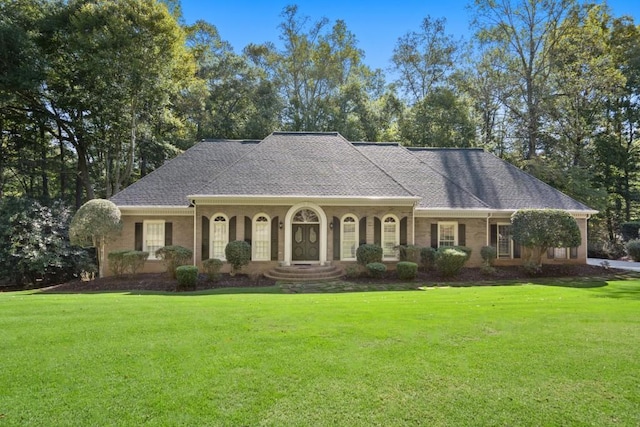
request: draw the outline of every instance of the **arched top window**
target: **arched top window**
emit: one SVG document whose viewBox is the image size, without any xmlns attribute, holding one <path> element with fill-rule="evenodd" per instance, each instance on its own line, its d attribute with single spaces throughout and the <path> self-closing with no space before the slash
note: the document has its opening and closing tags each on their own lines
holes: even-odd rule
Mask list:
<svg viewBox="0 0 640 427">
<path fill-rule="evenodd" d="M 342 260 L 347 260 L 351 261 L 356 259 L 356 252 L 359 240 L 358 232 L 359 232 L 358 220 L 356 216 L 351 214 L 348 214 L 342 217 L 341 226 L 341 250 L 340 252 Z"/>
<path fill-rule="evenodd" d="M 255 261 L 265 261 L 270 259 L 271 253 L 271 234 L 270 217 L 262 212 L 253 217 L 253 227 L 252 234 L 253 238 L 252 243 L 252 259 Z"/>
<path fill-rule="evenodd" d="M 294 214 L 292 222 L 295 223 L 319 223 L 320 221 L 317 213 L 310 209 L 300 209 Z"/>
<path fill-rule="evenodd" d="M 215 258 L 225 260 L 225 249 L 229 239 L 229 223 L 228 218 L 225 214 L 217 213 L 211 217 L 211 224 L 210 228 L 211 232 L 211 258 Z"/>
<path fill-rule="evenodd" d="M 382 236 L 383 259 L 394 260 L 398 258 L 396 248 L 399 244 L 399 219 L 394 215 L 389 214 L 382 218 Z"/>
<path fill-rule="evenodd" d="M 226 215 L 219 213 L 218 214 L 214 214 L 212 217 L 212 222 L 228 222 L 228 219 Z"/>
</svg>

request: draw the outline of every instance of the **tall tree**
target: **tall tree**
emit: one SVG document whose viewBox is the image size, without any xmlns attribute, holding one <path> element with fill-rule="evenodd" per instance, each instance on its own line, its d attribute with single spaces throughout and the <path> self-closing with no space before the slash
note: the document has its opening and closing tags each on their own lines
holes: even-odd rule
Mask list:
<svg viewBox="0 0 640 427">
<path fill-rule="evenodd" d="M 446 34 L 445 30 L 446 18 L 440 18 L 434 19 L 427 15 L 423 20 L 419 31 L 411 31 L 399 38 L 393 51 L 392 61 L 394 71 L 400 76 L 395 82 L 412 104 L 425 98 L 431 90 L 448 84 L 451 75 L 456 68 L 456 64 L 460 53 L 460 42 L 455 41 L 451 35 Z"/>
<path fill-rule="evenodd" d="M 281 119 L 285 129 L 316 131 L 336 130 L 348 134 L 355 122 L 362 129 L 367 127 L 360 122 L 367 119 L 367 108 L 362 108 L 371 98 L 371 94 L 381 92 L 378 84 L 380 72 L 372 72 L 362 64 L 363 52 L 358 48 L 355 36 L 349 31 L 344 21 L 337 20 L 329 30 L 329 21 L 324 18 L 312 23 L 306 17 L 299 17 L 297 6 L 287 6 L 282 13 L 283 20 L 280 26 L 283 49 L 278 51 L 273 44 L 247 46 L 247 51 L 254 62 L 262 65 L 278 88 L 283 104 Z"/>
<path fill-rule="evenodd" d="M 574 0 L 475 0 L 473 4 L 475 9 L 474 23 L 478 30 L 477 37 L 483 44 L 500 49 L 505 54 L 505 62 L 501 71 L 514 90 L 504 93 L 509 95 L 501 98 L 501 102 L 517 122 L 517 128 L 524 129 L 520 137 L 522 141 L 522 157 L 527 160 L 536 157 L 542 139 L 541 126 L 546 108 L 544 104 L 549 94 L 548 80 L 551 70 L 552 53 L 561 33 L 560 25 L 574 4 Z"/>
</svg>

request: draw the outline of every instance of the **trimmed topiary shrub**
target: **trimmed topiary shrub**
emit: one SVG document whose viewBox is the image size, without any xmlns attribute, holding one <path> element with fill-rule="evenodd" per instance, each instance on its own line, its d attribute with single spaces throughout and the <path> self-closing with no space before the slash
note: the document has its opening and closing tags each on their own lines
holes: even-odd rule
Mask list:
<svg viewBox="0 0 640 427">
<path fill-rule="evenodd" d="M 626 250 L 629 255 L 633 260 L 633 261 L 638 262 L 640 261 L 640 240 L 636 239 L 627 242 L 625 245 Z"/>
<path fill-rule="evenodd" d="M 124 255 L 131 251 L 124 249 L 126 250 L 117 250 L 109 252 L 107 256 L 108 261 L 109 265 L 109 269 L 113 275 L 118 276 L 125 274 L 126 268 L 125 262 Z"/>
<path fill-rule="evenodd" d="M 435 267 L 443 276 L 448 277 L 454 276 L 458 274 L 468 259 L 468 255 L 463 251 L 459 249 L 451 247 L 442 247 L 436 251 L 435 262 Z"/>
<path fill-rule="evenodd" d="M 163 261 L 171 278 L 176 278 L 176 271 L 177 267 L 188 264 L 192 259 L 193 253 L 191 249 L 180 246 L 171 245 L 160 248 L 155 252 L 156 257 Z"/>
<path fill-rule="evenodd" d="M 383 277 L 387 270 L 387 268 L 385 264 L 377 262 L 373 262 L 366 265 L 366 269 L 367 269 L 369 275 L 374 278 L 379 278 Z"/>
<path fill-rule="evenodd" d="M 248 242 L 237 240 L 235 241 L 229 242 L 225 248 L 225 256 L 227 261 L 231 264 L 232 268 L 231 275 L 235 275 L 241 268 L 249 263 L 251 259 L 251 247 Z"/>
<path fill-rule="evenodd" d="M 149 256 L 149 252 L 141 251 L 129 251 L 124 254 L 123 258 L 123 262 L 125 267 L 125 271 L 128 271 L 132 274 L 136 274 L 139 270 L 143 268 L 144 264 Z"/>
<path fill-rule="evenodd" d="M 218 279 L 220 275 L 219 273 L 223 265 L 223 261 L 215 258 L 211 258 L 203 261 L 203 269 L 207 276 L 208 280 L 213 282 Z"/>
<path fill-rule="evenodd" d="M 430 247 L 425 247 L 420 250 L 420 262 L 425 271 L 428 271 L 434 268 L 435 254 L 436 250 Z"/>
<path fill-rule="evenodd" d="M 181 265 L 176 268 L 176 275 L 178 282 L 178 290 L 195 290 L 197 281 L 198 273 L 198 269 L 196 266 L 188 265 Z"/>
<path fill-rule="evenodd" d="M 483 246 L 481 249 L 480 253 L 483 260 L 484 266 L 493 266 L 494 262 L 497 258 L 497 251 L 495 247 L 491 246 Z"/>
<path fill-rule="evenodd" d="M 364 266 L 371 263 L 382 263 L 383 250 L 380 246 L 371 244 L 364 244 L 360 245 L 356 251 L 357 262 Z"/>
<path fill-rule="evenodd" d="M 421 247 L 414 245 L 400 245 L 398 247 L 399 255 L 399 259 L 401 262 L 406 261 L 410 262 L 419 263 L 421 254 Z"/>
<path fill-rule="evenodd" d="M 399 279 L 404 280 L 414 280 L 417 275 L 418 264 L 413 262 L 402 261 L 404 262 L 398 262 L 396 266 L 397 272 Z"/>
</svg>

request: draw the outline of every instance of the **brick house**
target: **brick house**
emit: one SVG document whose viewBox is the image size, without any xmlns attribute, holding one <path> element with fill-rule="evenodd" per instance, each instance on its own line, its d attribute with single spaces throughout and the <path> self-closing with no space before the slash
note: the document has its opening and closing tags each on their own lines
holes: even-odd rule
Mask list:
<svg viewBox="0 0 640 427">
<path fill-rule="evenodd" d="M 170 244 L 193 248 L 195 266 L 208 258 L 224 259 L 224 248 L 228 241 L 245 240 L 252 244 L 252 261 L 246 270 L 250 272 L 267 272 L 278 266 L 325 265 L 337 271 L 355 261 L 355 250 L 361 243 L 374 243 L 383 247 L 385 263 L 397 261 L 396 245 L 409 244 L 435 247 L 461 245 L 473 248 L 469 266 L 481 265 L 480 247 L 493 244 L 498 250 L 498 265 L 519 264 L 522 252 L 510 237 L 510 217 L 516 210 L 526 208 L 551 208 L 567 210 L 578 221 L 583 243 L 577 248 L 557 248 L 549 250 L 545 263 L 585 263 L 587 250 L 587 220 L 595 211 L 508 163 L 480 149 L 440 149 L 403 147 L 395 143 L 350 142 L 337 133 L 274 132 L 263 140 L 208 140 L 199 143 L 111 198 L 121 211 L 124 225 L 121 235 L 106 250 L 133 249 L 149 251 L 151 255 L 144 268 L 146 272 L 162 271 L 162 265 L 154 256 L 155 249 Z"/>
</svg>

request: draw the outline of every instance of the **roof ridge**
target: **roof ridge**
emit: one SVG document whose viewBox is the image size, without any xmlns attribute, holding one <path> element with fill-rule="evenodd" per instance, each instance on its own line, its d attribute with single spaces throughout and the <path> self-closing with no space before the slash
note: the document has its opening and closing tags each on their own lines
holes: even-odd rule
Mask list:
<svg viewBox="0 0 640 427">
<path fill-rule="evenodd" d="M 404 147 L 410 151 L 486 151 L 481 147 Z"/>
<path fill-rule="evenodd" d="M 381 171 L 390 178 L 394 182 L 397 184 L 409 194 L 413 196 L 420 197 L 422 200 L 422 197 L 418 196 L 412 191 L 406 187 L 398 180 L 385 169 L 381 167 L 364 153 L 357 149 L 355 145 L 340 135 L 354 150 L 362 156 L 375 167 Z"/>
<path fill-rule="evenodd" d="M 443 174 L 421 159 L 413 154 L 407 147 L 400 145 L 400 148 L 404 150 L 408 153 L 414 158 L 438 175 L 444 178 L 444 180 L 450 183 L 469 195 L 474 199 L 479 202 L 486 207 L 489 208 L 491 207 L 486 201 L 481 199 L 466 188 L 460 185 L 451 179 L 447 176 Z"/>
<path fill-rule="evenodd" d="M 198 188 L 198 191 L 203 188 L 209 185 L 216 179 L 230 169 L 247 156 L 267 139 L 274 134 L 273 132 L 263 139 L 258 142 L 252 150 L 248 150 L 242 155 L 237 158 L 234 162 L 230 163 L 227 167 L 223 168 L 209 180 Z M 192 194 L 199 194 L 197 191 Z M 240 140 L 236 141 L 240 143 Z"/>
</svg>

